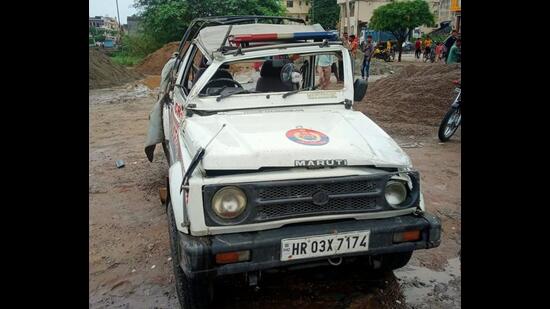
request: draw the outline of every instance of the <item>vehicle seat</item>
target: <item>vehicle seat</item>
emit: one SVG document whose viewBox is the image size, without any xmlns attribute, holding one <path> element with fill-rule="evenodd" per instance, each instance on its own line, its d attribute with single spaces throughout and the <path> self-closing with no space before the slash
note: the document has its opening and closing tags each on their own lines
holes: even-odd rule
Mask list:
<svg viewBox="0 0 550 309">
<path fill-rule="evenodd" d="M 266 60 L 263 64 L 260 71 L 260 77 L 257 82 L 256 87 L 256 91 L 261 92 L 273 92 L 288 91 L 292 90 L 291 84 L 290 86 L 282 82 L 280 78 L 280 74 L 282 67 L 273 67 L 273 60 Z"/>
<path fill-rule="evenodd" d="M 212 80 L 222 78 L 234 79 L 233 78 L 231 74 L 228 70 L 224 69 L 230 67 L 226 65 L 222 65 L 214 74 L 211 79 Z M 208 68 L 200 68 L 197 72 L 195 76 L 193 81 L 193 85 L 195 85 L 198 80 L 205 71 Z M 202 94 L 206 93 L 207 88 L 203 88 L 201 92 Z"/>
</svg>

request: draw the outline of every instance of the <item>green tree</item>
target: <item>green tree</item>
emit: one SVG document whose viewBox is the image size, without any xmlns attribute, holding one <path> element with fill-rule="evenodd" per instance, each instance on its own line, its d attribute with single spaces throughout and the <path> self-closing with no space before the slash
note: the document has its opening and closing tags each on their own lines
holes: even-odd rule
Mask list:
<svg viewBox="0 0 550 309">
<path fill-rule="evenodd" d="M 313 0 L 309 12 L 309 17 L 312 22 L 321 24 L 325 29 L 334 29 L 339 19 L 340 13 L 340 6 L 333 0 Z"/>
<path fill-rule="evenodd" d="M 195 18 L 213 16 L 238 15 L 281 15 L 285 12 L 281 1 L 277 0 L 136 0 L 134 6 L 142 11 L 140 15 L 142 18 L 144 34 L 154 38 L 163 44 L 172 41 L 180 40 L 184 33 L 189 23 Z"/>
<path fill-rule="evenodd" d="M 141 16 L 143 31 L 143 36 L 148 40 L 153 39 L 160 43 L 166 43 L 172 41 L 178 40 L 182 34 L 189 20 L 190 16 L 188 9 L 188 4 L 184 1 L 177 1 L 170 0 L 166 1 L 136 1 L 136 7 L 139 3 L 139 8 L 143 9 Z"/>
<path fill-rule="evenodd" d="M 100 42 L 104 41 L 106 37 L 105 34 L 106 33 L 105 29 L 103 29 L 95 27 L 90 27 L 89 30 L 89 32 L 92 36 L 94 41 L 96 42 Z"/>
<path fill-rule="evenodd" d="M 396 38 L 398 42 L 397 46 L 399 54 L 398 57 L 398 61 L 401 62 L 402 48 L 402 44 L 405 40 L 410 30 L 422 25 L 433 26 L 435 22 L 435 19 L 432 13 L 431 13 L 427 2 L 422 0 L 415 0 L 411 1 L 397 1 L 381 6 L 374 10 L 373 15 L 370 22 L 369 27 L 375 30 L 391 32 Z"/>
</svg>

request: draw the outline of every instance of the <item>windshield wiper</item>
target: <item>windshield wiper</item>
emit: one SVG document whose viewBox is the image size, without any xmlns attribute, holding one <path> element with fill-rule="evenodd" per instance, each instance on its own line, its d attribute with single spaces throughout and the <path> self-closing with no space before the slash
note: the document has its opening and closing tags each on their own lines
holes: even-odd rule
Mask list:
<svg viewBox="0 0 550 309">
<path fill-rule="evenodd" d="M 217 100 L 218 102 L 225 98 L 235 94 L 252 93 L 257 93 L 257 91 L 248 90 L 243 88 L 238 90 L 237 90 L 233 92 L 226 92 L 225 94 L 221 94 L 220 96 L 216 98 L 216 102 Z"/>
<path fill-rule="evenodd" d="M 304 88 L 287 92 L 282 95 L 282 98 L 285 98 L 289 96 L 300 92 L 305 91 L 315 90 L 317 87 L 318 86 L 314 86 L 312 87 Z"/>
</svg>

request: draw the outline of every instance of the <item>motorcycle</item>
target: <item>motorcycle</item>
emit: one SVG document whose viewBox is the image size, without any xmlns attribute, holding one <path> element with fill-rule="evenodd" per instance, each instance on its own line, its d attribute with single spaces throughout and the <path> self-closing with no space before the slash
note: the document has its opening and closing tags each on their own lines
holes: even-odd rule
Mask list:
<svg viewBox="0 0 550 309">
<path fill-rule="evenodd" d="M 435 52 L 435 48 L 431 47 L 433 48 L 430 48 L 430 52 L 429 54 L 425 52 L 423 54 L 423 61 L 426 62 L 429 60 L 432 63 L 436 62 L 435 61 L 436 56 Z"/>
<path fill-rule="evenodd" d="M 439 127 L 438 136 L 441 142 L 445 142 L 449 140 L 459 127 L 461 123 L 461 82 L 457 80 L 452 82 L 457 85 L 454 92 L 457 92 L 457 95 L 451 106 L 450 110 L 445 115 Z"/>
<path fill-rule="evenodd" d="M 393 60 L 391 51 L 384 47 L 380 47 L 384 44 L 379 44 L 374 50 L 372 57 L 373 58 L 381 59 L 385 61 L 385 62 L 389 62 Z"/>
</svg>

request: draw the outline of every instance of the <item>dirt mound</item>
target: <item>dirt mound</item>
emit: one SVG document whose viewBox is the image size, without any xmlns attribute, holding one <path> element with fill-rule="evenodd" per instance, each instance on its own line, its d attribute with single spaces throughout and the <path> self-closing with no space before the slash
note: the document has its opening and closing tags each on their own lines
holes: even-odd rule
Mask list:
<svg viewBox="0 0 550 309">
<path fill-rule="evenodd" d="M 403 67 L 398 73 L 376 81 L 369 85 L 366 96 L 362 102 L 356 104 L 355 108 L 365 113 L 390 133 L 421 135 L 433 133 L 433 127 L 438 125 L 455 97 L 453 80 L 459 79 L 461 75 L 459 65 L 431 64 L 425 65 L 411 64 Z"/>
<path fill-rule="evenodd" d="M 120 85 L 143 77 L 139 73 L 129 70 L 122 66 L 112 62 L 108 56 L 101 52 L 93 49 L 89 50 L 89 89 L 103 88 Z"/>
<path fill-rule="evenodd" d="M 150 54 L 145 58 L 136 66 L 135 70 L 143 74 L 154 75 L 160 75 L 163 67 L 170 58 L 173 53 L 177 51 L 179 45 L 178 41 L 166 44 L 162 47 L 154 52 Z"/>
</svg>

